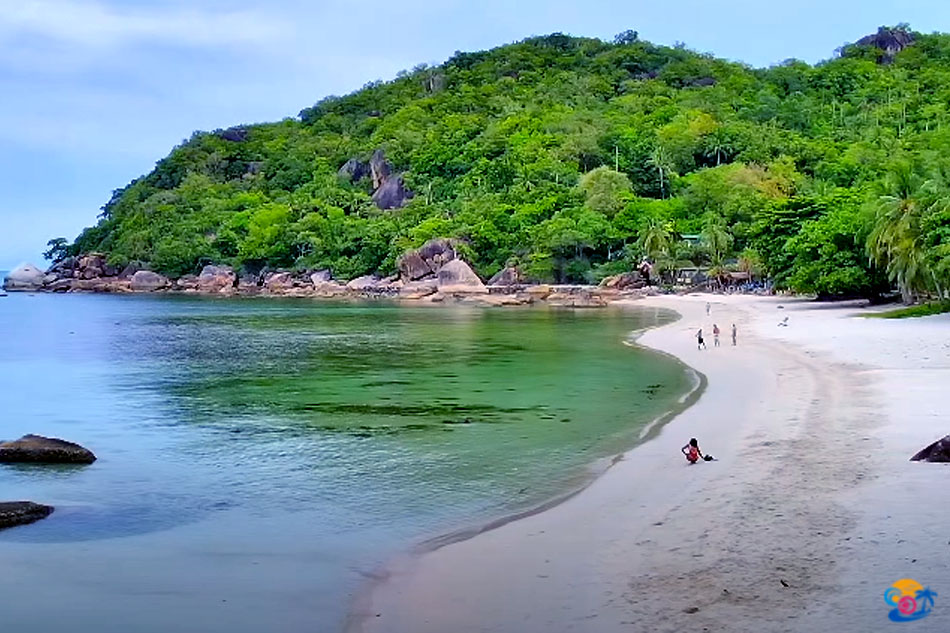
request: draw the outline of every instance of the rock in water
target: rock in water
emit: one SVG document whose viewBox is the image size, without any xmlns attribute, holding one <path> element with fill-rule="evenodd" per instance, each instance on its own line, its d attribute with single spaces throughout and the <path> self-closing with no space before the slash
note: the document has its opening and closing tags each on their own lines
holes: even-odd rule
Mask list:
<svg viewBox="0 0 950 633">
<path fill-rule="evenodd" d="M 950 435 L 948 435 L 933 443 L 920 451 L 911 458 L 911 461 L 940 462 L 950 462 Z"/>
<path fill-rule="evenodd" d="M 0 463 L 57 463 L 90 464 L 96 461 L 96 456 L 89 450 L 77 444 L 56 438 L 49 438 L 31 434 L 14 441 L 0 443 Z"/>
<path fill-rule="evenodd" d="M 453 259 L 442 266 L 438 273 L 438 290 L 443 293 L 487 293 L 488 289 L 467 263 L 460 259 Z"/>
<path fill-rule="evenodd" d="M 15 502 L 0 502 L 0 529 L 12 527 L 32 523 L 47 517 L 54 511 L 53 507 L 26 501 L 17 501 Z"/>
<path fill-rule="evenodd" d="M 231 291 L 235 286 L 237 282 L 237 277 L 231 266 L 224 266 L 206 265 L 202 269 L 197 281 L 199 291 L 209 293 L 219 293 Z"/>
<path fill-rule="evenodd" d="M 165 277 L 157 273 L 151 271 L 139 270 L 132 275 L 130 281 L 131 289 L 136 292 L 151 292 L 165 288 L 170 284 L 169 280 Z"/>
<path fill-rule="evenodd" d="M 44 285 L 46 274 L 35 266 L 28 264 L 22 264 L 8 274 L 5 279 L 3 285 L 3 289 L 14 291 L 28 291 L 40 289 Z"/>
</svg>

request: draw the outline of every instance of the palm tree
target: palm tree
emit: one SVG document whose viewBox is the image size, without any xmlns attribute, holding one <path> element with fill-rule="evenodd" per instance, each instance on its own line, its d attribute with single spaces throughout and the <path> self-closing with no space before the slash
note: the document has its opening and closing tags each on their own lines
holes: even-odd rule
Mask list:
<svg viewBox="0 0 950 633">
<path fill-rule="evenodd" d="M 673 173 L 673 162 L 668 151 L 663 146 L 658 144 L 654 147 L 653 151 L 648 159 L 648 163 L 657 169 L 661 198 L 665 198 L 664 178 L 665 176 L 668 183 L 669 175 Z"/>
<path fill-rule="evenodd" d="M 935 278 L 929 271 L 926 246 L 920 223 L 926 211 L 939 202 L 933 195 L 934 183 L 925 181 L 908 162 L 900 162 L 885 177 L 881 194 L 878 198 L 875 221 L 866 246 L 873 261 L 884 267 L 890 280 L 897 283 L 903 302 L 910 304 L 919 293 L 928 291 Z"/>
<path fill-rule="evenodd" d="M 668 223 L 660 218 L 652 217 L 647 220 L 639 235 L 638 244 L 645 254 L 650 258 L 655 260 L 664 255 L 669 255 L 672 244 L 672 235 Z"/>
<path fill-rule="evenodd" d="M 725 256 L 732 244 L 733 240 L 726 227 L 724 219 L 720 216 L 711 213 L 706 217 L 703 228 L 701 232 L 701 238 L 703 242 L 709 250 L 711 255 L 711 262 L 714 267 L 721 267 Z"/>
</svg>

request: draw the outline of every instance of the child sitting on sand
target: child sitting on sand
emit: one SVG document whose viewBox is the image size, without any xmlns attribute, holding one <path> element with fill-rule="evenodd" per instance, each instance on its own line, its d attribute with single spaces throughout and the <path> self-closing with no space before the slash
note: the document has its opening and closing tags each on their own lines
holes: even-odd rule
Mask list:
<svg viewBox="0 0 950 633">
<path fill-rule="evenodd" d="M 695 464 L 699 459 L 704 457 L 698 446 L 697 438 L 691 438 L 688 444 L 684 446 L 681 450 L 690 464 Z"/>
</svg>

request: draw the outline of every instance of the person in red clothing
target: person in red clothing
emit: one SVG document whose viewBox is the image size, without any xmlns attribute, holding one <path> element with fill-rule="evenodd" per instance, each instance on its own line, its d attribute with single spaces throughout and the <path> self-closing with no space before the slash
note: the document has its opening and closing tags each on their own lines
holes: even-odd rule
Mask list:
<svg viewBox="0 0 950 633">
<path fill-rule="evenodd" d="M 688 444 L 684 446 L 681 450 L 690 464 L 695 464 L 699 459 L 704 457 L 699 447 L 696 438 L 691 438 Z"/>
</svg>

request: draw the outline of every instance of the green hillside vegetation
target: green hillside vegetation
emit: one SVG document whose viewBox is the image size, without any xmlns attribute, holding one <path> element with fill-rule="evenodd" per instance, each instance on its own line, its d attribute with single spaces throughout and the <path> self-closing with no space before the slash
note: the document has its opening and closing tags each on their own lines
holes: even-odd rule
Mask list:
<svg viewBox="0 0 950 633">
<path fill-rule="evenodd" d="M 832 60 L 813 66 L 792 59 L 767 69 L 756 69 L 687 50 L 653 45 L 626 31 L 611 42 L 553 34 L 482 52 L 458 53 L 438 67 L 421 65 L 389 82 L 374 82 L 346 97 L 330 97 L 281 122 L 196 133 L 145 175 L 113 193 L 96 224 L 71 243 L 52 241 L 52 257 L 101 250 L 116 265 L 138 260 L 170 275 L 192 273 L 210 261 L 242 267 L 328 268 L 342 280 L 369 273 L 391 274 L 401 253 L 435 237 L 459 238 L 466 257 L 485 278 L 507 265 L 516 265 L 536 281 L 595 282 L 605 275 L 631 269 L 646 255 L 664 272 L 690 264 L 710 267 L 714 276 L 734 268 L 769 276 L 778 287 L 825 296 L 870 296 L 895 286 L 908 298 L 946 295 L 950 274 L 950 35 L 912 33 L 904 26 L 879 31 L 875 43 L 916 40 L 892 56 L 874 44 L 847 46 Z M 381 148 L 414 196 L 401 208 L 379 209 L 373 202 L 368 178 L 353 183 L 337 173 L 350 157 L 364 161 Z M 682 234 L 700 234 L 698 245 L 681 240 Z"/>
</svg>

